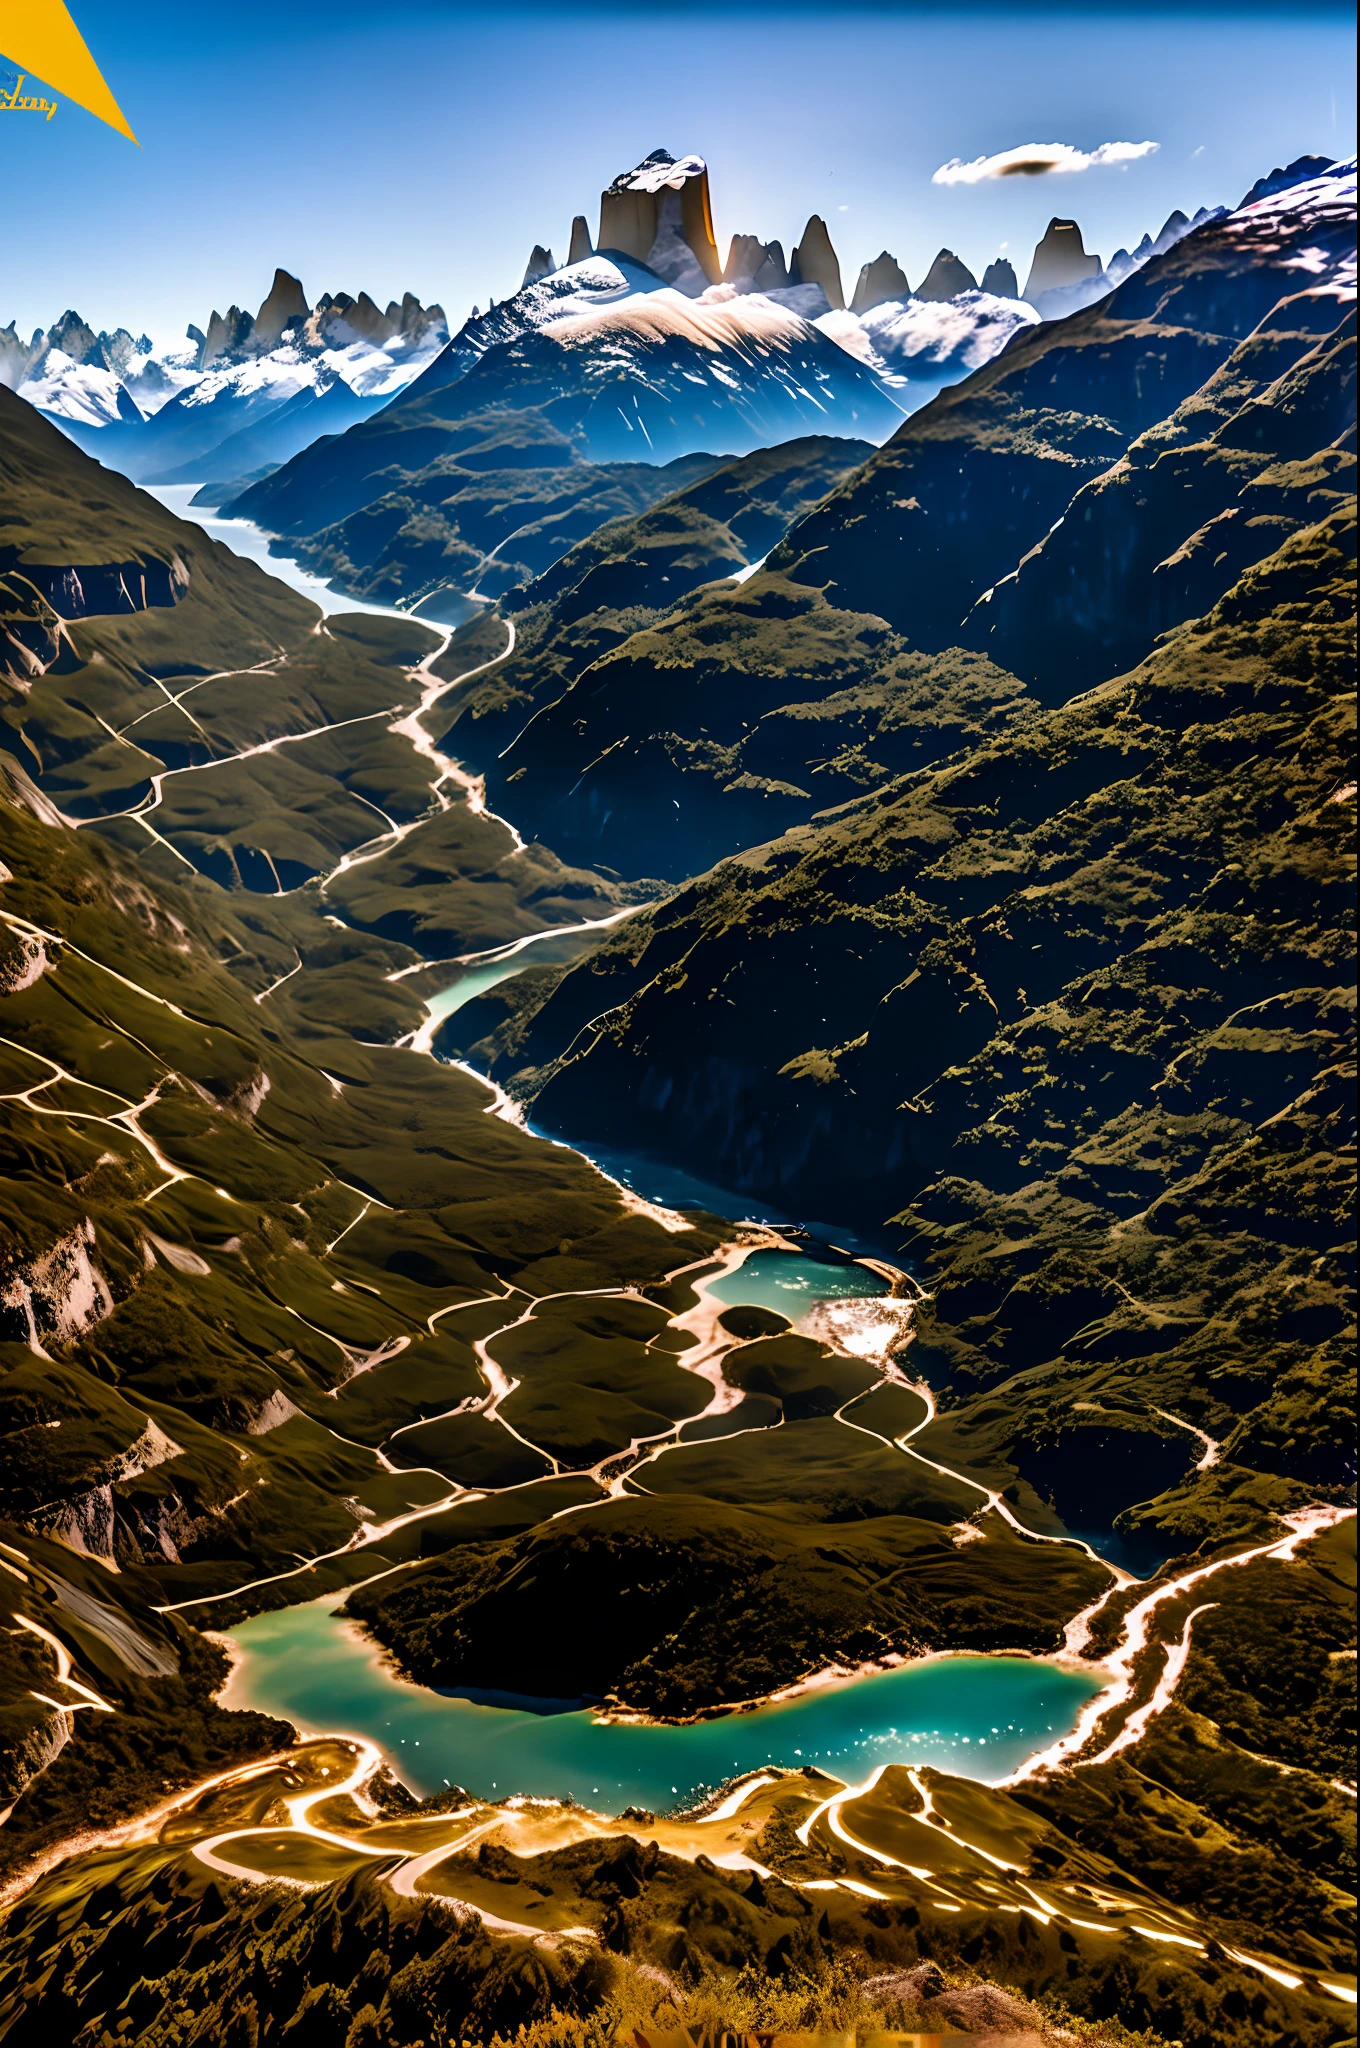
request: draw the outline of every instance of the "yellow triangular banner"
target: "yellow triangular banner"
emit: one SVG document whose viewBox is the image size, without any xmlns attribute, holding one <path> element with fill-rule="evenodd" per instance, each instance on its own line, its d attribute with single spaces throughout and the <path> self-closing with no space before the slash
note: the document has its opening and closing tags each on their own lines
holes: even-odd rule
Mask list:
<svg viewBox="0 0 1360 2048">
<path fill-rule="evenodd" d="M 0 0 L 0 54 L 135 142 L 137 140 L 107 86 L 63 0 Z"/>
</svg>

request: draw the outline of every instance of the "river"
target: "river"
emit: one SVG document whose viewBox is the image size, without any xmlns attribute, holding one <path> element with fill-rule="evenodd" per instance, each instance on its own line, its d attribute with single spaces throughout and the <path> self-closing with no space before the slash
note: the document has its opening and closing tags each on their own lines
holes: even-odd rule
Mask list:
<svg viewBox="0 0 1360 2048">
<path fill-rule="evenodd" d="M 378 1647 L 335 1613 L 345 1595 L 333 1594 L 299 1606 L 258 1615 L 230 1631 L 238 1659 L 222 1702 L 278 1715 L 306 1730 L 368 1738 L 384 1747 L 405 1782 L 425 1796 L 457 1783 L 480 1797 L 565 1796 L 615 1813 L 630 1805 L 661 1811 L 687 1806 L 730 1778 L 763 1766 L 812 1764 L 851 1781 L 886 1762 L 928 1764 L 987 1781 L 999 1780 L 1066 1731 L 1104 1680 L 1096 1674 L 1025 1656 L 944 1656 L 810 1688 L 785 1701 L 682 1726 L 605 1722 L 580 1703 L 436 1692 L 401 1679 Z M 820 1302 L 884 1294 L 886 1283 L 863 1267 L 820 1259 L 810 1255 L 757 1251 L 738 1271 L 710 1284 L 716 1299 L 777 1309 L 797 1323 Z M 317 604 L 323 611 L 408 616 L 336 593 L 290 557 L 270 553 L 268 536 L 252 524 L 190 505 L 195 486 L 159 486 L 156 499 Z M 790 1225 L 796 1220 L 753 1198 L 708 1184 L 660 1161 L 612 1149 L 591 1148 L 586 1154 L 635 1193 L 668 1206 L 693 1206 L 730 1218 Z M 527 967 L 569 961 L 595 941 L 597 926 L 537 934 L 462 961 L 460 974 L 427 1003 L 427 1035 L 473 998 Z M 855 1253 L 879 1251 L 842 1226 L 806 1223 L 811 1238 Z M 455 598 L 441 624 L 457 625 L 477 607 Z"/>
<path fill-rule="evenodd" d="M 482 607 L 454 593 L 441 593 L 436 613 L 408 613 L 395 608 L 364 602 L 337 591 L 289 556 L 270 553 L 270 536 L 251 521 L 220 516 L 214 508 L 193 505 L 192 500 L 199 484 L 141 486 L 176 517 L 199 525 L 214 540 L 220 542 L 318 605 L 325 615 L 356 612 L 405 619 L 414 615 L 433 627 L 461 625 Z"/>
</svg>

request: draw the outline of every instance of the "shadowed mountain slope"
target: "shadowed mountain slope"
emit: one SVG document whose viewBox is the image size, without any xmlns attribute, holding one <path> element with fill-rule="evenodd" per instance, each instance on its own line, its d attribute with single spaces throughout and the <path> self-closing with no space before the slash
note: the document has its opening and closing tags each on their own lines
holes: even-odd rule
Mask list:
<svg viewBox="0 0 1360 2048">
<path fill-rule="evenodd" d="M 1137 663 L 1166 629 L 1209 610 L 1246 567 L 1347 499 L 1354 488 L 1354 330 L 1344 278 L 1355 180 L 1337 175 L 1291 190 L 1190 234 L 1094 310 L 1034 329 L 910 421 L 790 530 L 749 583 L 713 587 L 637 624 L 628 639 L 588 639 L 571 685 L 500 749 L 487 781 L 497 803 L 572 857 L 677 879 L 797 822 Z M 526 699 L 542 702 L 566 678 L 551 652 L 525 644 L 514 665 Z"/>
<path fill-rule="evenodd" d="M 1296 188 L 1197 229 L 1091 309 L 1020 333 L 998 357 L 908 420 L 863 470 L 789 535 L 770 564 L 797 580 L 816 583 L 836 605 L 881 614 L 925 649 L 950 645 L 971 606 L 1041 540 L 1081 486 L 1107 470 L 1135 441 L 1197 391 L 1282 299 L 1294 296 L 1309 273 L 1320 284 L 1349 261 L 1353 245 L 1354 171 Z"/>
<path fill-rule="evenodd" d="M 868 444 L 819 435 L 781 444 L 723 465 L 634 520 L 609 520 L 522 589 L 507 593 L 500 611 L 514 625 L 515 645 L 511 655 L 475 682 L 451 691 L 445 703 L 456 714 L 443 742 L 498 777 L 497 759 L 537 713 L 545 713 L 591 663 L 704 584 L 749 573 L 790 526 L 871 451 Z M 437 668 L 452 678 L 483 658 L 498 628 L 486 620 L 471 622 L 456 635 Z"/>
<path fill-rule="evenodd" d="M 720 466 L 721 458 L 694 453 L 660 466 L 644 461 L 597 464 L 580 459 L 569 440 L 538 414 L 495 413 L 466 420 L 437 459 L 408 475 L 393 465 L 384 490 L 347 516 L 289 544 L 298 560 L 336 588 L 365 601 L 409 606 L 447 592 L 491 598 L 547 569 L 563 552 L 607 522 L 634 515 Z"/>
<path fill-rule="evenodd" d="M 1343 1082 L 1349 1037 L 1354 512 L 1299 533 L 1131 674 L 717 869 L 622 929 L 570 972 L 540 977 L 538 1014 L 522 1013 L 472 1055 L 534 1100 L 545 1127 L 661 1151 L 724 1183 L 825 1214 L 898 1215 L 902 1243 L 937 1264 L 932 1314 L 959 1384 L 1044 1368 L 1006 1426 L 1018 1430 L 1031 1398 L 1052 1417 L 1125 1358 L 1163 1405 L 1241 1446 L 1245 1463 L 1319 1484 L 1346 1477 L 1338 1407 L 1345 1297 L 1330 1264 L 1349 1196 Z"/>
<path fill-rule="evenodd" d="M 1326 288 L 1283 300 L 1200 390 L 1134 443 L 1121 461 L 1076 494 L 1060 523 L 976 606 L 960 636 L 1038 687 L 1047 701 L 1057 701 L 1138 659 L 1160 634 L 1206 609 L 1241 572 L 1355 492 L 1355 303 Z"/>
<path fill-rule="evenodd" d="M 317 444 L 232 502 L 229 510 L 279 534 L 312 534 L 381 494 L 384 472 L 395 464 L 409 476 L 457 447 L 462 423 L 488 411 L 538 412 L 583 455 L 596 462 L 668 462 L 704 449 L 736 456 L 817 429 L 876 442 L 896 426 L 901 412 L 878 377 L 802 317 L 759 296 L 700 306 L 668 290 L 626 294 L 623 272 L 617 272 L 620 303 L 580 309 L 571 298 L 554 317 L 485 348 L 453 381 L 436 384 L 431 373 L 384 411 L 344 435 Z"/>
</svg>

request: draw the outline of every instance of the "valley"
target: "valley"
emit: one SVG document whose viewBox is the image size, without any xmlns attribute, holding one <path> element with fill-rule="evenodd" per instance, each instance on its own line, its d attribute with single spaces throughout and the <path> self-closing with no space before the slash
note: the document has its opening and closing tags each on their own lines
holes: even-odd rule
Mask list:
<svg viewBox="0 0 1360 2048">
<path fill-rule="evenodd" d="M 828 430 L 778 401 L 836 345 L 799 313 L 734 295 L 760 373 L 735 446 L 685 447 L 730 409 L 720 388 L 670 443 L 657 392 L 732 313 L 571 307 L 597 254 L 525 284 L 493 340 L 247 486 L 212 530 L 88 455 L 20 396 L 0 388 L 0 1420 L 1 2034 L 22 2043 L 57 2021 L 78 2042 L 281 2038 L 265 2015 L 305 2011 L 320 2044 L 481 2038 L 597 2012 L 640 2024 L 744 1984 L 849 1984 L 851 2024 L 1128 2028 L 1191 2047 L 1341 2044 L 1353 2026 L 1353 1496 L 1348 1265 L 1354 504 L 1353 167 L 1330 166 L 1171 239 L 1086 307 L 1021 323 L 998 354 L 910 413 L 846 357 Z M 691 209 L 613 266 L 704 256 Z M 602 420 L 645 360 L 647 458 Z M 244 518 L 295 550 L 287 583 L 222 540 Z"/>
</svg>

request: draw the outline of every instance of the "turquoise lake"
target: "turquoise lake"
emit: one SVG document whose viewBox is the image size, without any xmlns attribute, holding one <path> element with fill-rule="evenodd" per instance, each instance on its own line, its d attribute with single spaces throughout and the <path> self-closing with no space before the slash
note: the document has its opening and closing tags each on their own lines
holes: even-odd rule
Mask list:
<svg viewBox="0 0 1360 2048">
<path fill-rule="evenodd" d="M 883 1763 L 921 1763 L 993 1782 L 1072 1727 L 1083 1704 L 1101 1687 L 1099 1676 L 1024 1656 L 945 1656 L 817 1688 L 778 1704 L 679 1727 L 604 1723 L 578 1701 L 523 1700 L 476 1692 L 443 1693 L 400 1679 L 382 1652 L 336 1612 L 345 1596 L 332 1594 L 305 1605 L 255 1617 L 229 1632 L 241 1656 L 224 1702 L 282 1716 L 306 1732 L 363 1736 L 382 1746 L 407 1784 L 424 1796 L 458 1784 L 479 1797 L 568 1796 L 608 1813 L 636 1805 L 660 1812 L 683 1808 L 735 1776 L 764 1766 L 812 1764 L 855 1783 Z M 809 1253 L 761 1250 L 708 1287 L 724 1303 L 766 1306 L 798 1322 L 819 1302 L 884 1294 L 886 1283 L 863 1266 L 820 1259 Z"/>
<path fill-rule="evenodd" d="M 888 1294 L 888 1285 L 879 1275 L 859 1264 L 834 1264 L 800 1253 L 760 1249 L 747 1258 L 741 1267 L 708 1284 L 706 1291 L 710 1298 L 734 1305 L 753 1305 L 775 1310 L 797 1323 L 819 1302 L 840 1299 L 860 1299 Z"/>
<path fill-rule="evenodd" d="M 335 1614 L 341 1595 L 257 1617 L 230 1631 L 243 1660 L 234 1673 L 224 1703 L 283 1716 L 305 1732 L 364 1736 L 383 1746 L 405 1782 L 425 1797 L 454 1783 L 481 1797 L 567 1796 L 609 1813 L 633 1804 L 660 1812 L 684 1807 L 733 1776 L 767 1765 L 811 1764 L 857 1783 L 880 1763 L 918 1763 L 993 1782 L 1072 1727 L 1082 1705 L 1100 1686 L 1100 1678 L 1027 1657 L 948 1656 L 817 1689 L 782 1703 L 680 1727 L 601 1723 L 588 1708 L 546 1713 L 426 1690 L 396 1677 L 378 1650 Z"/>
</svg>

